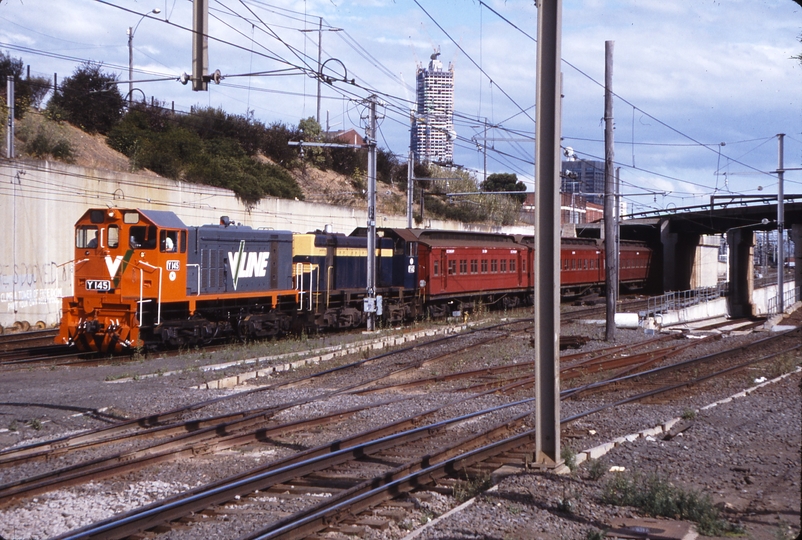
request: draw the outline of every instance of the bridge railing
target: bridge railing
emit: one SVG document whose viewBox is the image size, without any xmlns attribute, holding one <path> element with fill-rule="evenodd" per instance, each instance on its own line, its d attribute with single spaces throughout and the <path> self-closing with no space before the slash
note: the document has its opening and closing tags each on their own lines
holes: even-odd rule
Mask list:
<svg viewBox="0 0 802 540">
<path fill-rule="evenodd" d="M 797 298 L 800 298 L 800 287 L 796 286 L 789 289 L 784 289 L 783 294 L 783 306 L 786 308 L 794 304 Z M 779 295 L 776 295 L 768 299 L 768 305 L 767 307 L 769 316 L 778 315 L 779 313 Z"/>
<path fill-rule="evenodd" d="M 725 196 L 721 195 L 711 196 L 709 204 L 684 207 L 673 207 L 628 214 L 620 216 L 622 220 L 635 219 L 656 218 L 670 216 L 678 214 L 707 211 L 711 211 L 721 209 L 759 206 L 763 206 L 767 204 L 776 204 L 777 196 L 767 195 L 754 195 L 750 196 L 740 195 Z M 784 194 L 783 198 L 785 203 L 793 203 L 802 202 L 802 195 L 796 194 Z"/>
<path fill-rule="evenodd" d="M 729 289 L 729 282 L 722 282 L 713 287 L 707 287 L 681 291 L 675 291 L 667 293 L 663 295 L 649 298 L 647 302 L 647 312 L 642 315 L 645 317 L 650 317 L 671 311 L 674 312 L 680 312 L 684 309 L 702 303 L 711 301 L 728 295 Z"/>
</svg>

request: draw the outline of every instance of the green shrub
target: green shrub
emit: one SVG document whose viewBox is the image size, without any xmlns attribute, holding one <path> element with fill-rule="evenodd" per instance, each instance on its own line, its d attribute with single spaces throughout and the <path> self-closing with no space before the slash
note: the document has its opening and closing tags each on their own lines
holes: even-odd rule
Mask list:
<svg viewBox="0 0 802 540">
<path fill-rule="evenodd" d="M 568 446 L 563 446 L 561 449 L 561 458 L 569 469 L 569 470 L 573 471 L 577 468 L 576 459 L 576 452 Z"/>
<path fill-rule="evenodd" d="M 699 532 L 704 535 L 711 536 L 720 535 L 731 527 L 719 517 L 719 510 L 713 505 L 709 496 L 690 490 L 686 490 L 673 486 L 666 480 L 654 475 L 644 478 L 637 475 L 628 475 L 620 474 L 610 479 L 604 487 L 602 501 L 608 504 L 635 507 L 654 517 L 661 516 L 692 521 L 697 523 Z"/>
<path fill-rule="evenodd" d="M 591 459 L 588 463 L 588 475 L 590 479 L 595 481 L 600 479 L 606 474 L 607 470 L 606 464 L 600 460 L 596 459 Z"/>
</svg>

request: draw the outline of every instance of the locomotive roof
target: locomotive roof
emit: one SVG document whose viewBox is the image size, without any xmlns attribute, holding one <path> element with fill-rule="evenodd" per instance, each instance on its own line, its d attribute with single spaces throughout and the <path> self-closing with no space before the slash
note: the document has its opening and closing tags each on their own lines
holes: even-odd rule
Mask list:
<svg viewBox="0 0 802 540">
<path fill-rule="evenodd" d="M 168 211 L 147 210 L 137 209 L 138 212 L 159 227 L 172 228 L 179 228 L 184 229 L 187 227 L 183 222 L 175 213 Z"/>
</svg>

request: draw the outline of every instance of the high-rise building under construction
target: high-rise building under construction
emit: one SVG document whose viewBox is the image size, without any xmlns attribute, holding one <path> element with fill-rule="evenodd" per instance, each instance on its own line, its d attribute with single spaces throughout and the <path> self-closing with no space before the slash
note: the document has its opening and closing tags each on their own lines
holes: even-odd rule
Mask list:
<svg viewBox="0 0 802 540">
<path fill-rule="evenodd" d="M 417 162 L 441 164 L 451 164 L 453 160 L 453 149 L 456 136 L 453 125 L 454 95 L 454 72 L 453 65 L 449 64 L 448 70 L 443 70 L 443 63 L 438 58 L 441 52 L 437 51 L 431 55 L 428 67 L 418 67 L 416 77 L 417 101 L 417 110 L 414 115 L 412 135 L 412 145 Z"/>
</svg>

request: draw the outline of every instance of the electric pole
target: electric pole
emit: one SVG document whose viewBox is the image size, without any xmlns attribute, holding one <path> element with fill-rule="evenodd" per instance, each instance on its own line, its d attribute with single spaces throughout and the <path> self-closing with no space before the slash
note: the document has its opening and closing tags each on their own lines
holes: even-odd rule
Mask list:
<svg viewBox="0 0 802 540">
<path fill-rule="evenodd" d="M 613 94 L 612 90 L 613 70 L 613 59 L 614 41 L 605 41 L 605 108 L 604 112 L 605 124 L 605 168 L 604 213 L 605 259 L 606 321 L 606 341 L 614 341 L 616 332 L 615 321 L 618 293 L 619 270 L 617 264 L 617 224 L 615 207 L 614 149 Z"/>
<path fill-rule="evenodd" d="M 367 239 L 367 295 L 365 305 L 365 311 L 367 315 L 367 331 L 375 331 L 377 308 L 375 288 L 376 264 L 376 162 L 376 133 L 377 129 L 376 110 L 377 97 L 373 95 L 368 98 L 369 106 L 369 119 L 365 142 L 368 147 L 368 194 Z"/>
</svg>

